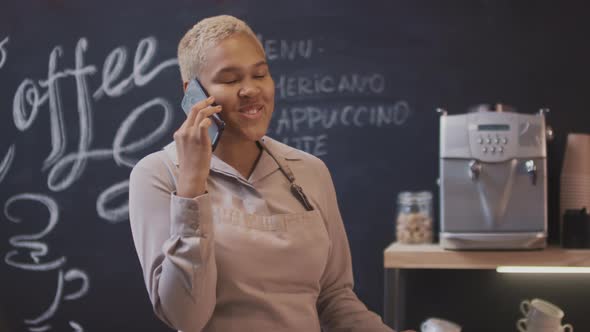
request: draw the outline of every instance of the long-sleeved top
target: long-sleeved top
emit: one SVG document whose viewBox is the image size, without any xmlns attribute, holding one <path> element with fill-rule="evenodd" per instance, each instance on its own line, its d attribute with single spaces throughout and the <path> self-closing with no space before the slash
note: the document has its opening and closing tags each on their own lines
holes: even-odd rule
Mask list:
<svg viewBox="0 0 590 332">
<path fill-rule="evenodd" d="M 213 155 L 207 184 L 209 192 L 194 198 L 182 198 L 175 194 L 179 172 L 177 155 L 174 143 L 144 158 L 133 168 L 130 179 L 129 204 L 131 229 L 147 289 L 156 315 L 171 327 L 185 332 L 204 331 L 361 331 L 391 331 L 376 314 L 369 311 L 353 292 L 353 277 L 349 245 L 338 207 L 334 186 L 328 169 L 320 159 L 264 136 L 260 141 L 269 151 L 263 150 L 250 177 L 246 179 L 233 168 Z M 268 151 L 291 169 L 314 209 L 309 212 L 290 190 L 290 183 Z"/>
</svg>

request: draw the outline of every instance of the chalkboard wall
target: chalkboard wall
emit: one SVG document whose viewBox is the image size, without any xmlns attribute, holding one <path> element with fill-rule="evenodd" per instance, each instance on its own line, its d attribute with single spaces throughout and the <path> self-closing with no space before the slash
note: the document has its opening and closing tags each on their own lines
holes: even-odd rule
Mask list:
<svg viewBox="0 0 590 332">
<path fill-rule="evenodd" d="M 127 210 L 127 180 L 132 166 L 145 155 L 166 145 L 184 117 L 178 105 L 183 94 L 175 56 L 178 39 L 199 19 L 216 14 L 231 14 L 246 20 L 259 35 L 267 53 L 276 86 L 276 109 L 268 135 L 321 157 L 331 169 L 351 247 L 357 295 L 373 310 L 382 314 L 383 292 L 382 250 L 394 239 L 395 202 L 397 193 L 404 190 L 430 190 L 437 196 L 438 130 L 437 106 L 445 108 L 451 113 L 463 113 L 471 104 L 504 102 L 527 114 L 546 106 L 552 110 L 546 121 L 555 128 L 556 138 L 548 147 L 550 227 L 551 242 L 558 241 L 558 180 L 567 132 L 590 132 L 589 96 L 590 20 L 586 19 L 590 4 L 552 1 L 389 1 L 313 0 L 287 1 L 188 0 L 172 1 L 7 0 L 0 3 L 0 257 L 0 331 L 167 331 L 166 327 L 153 316 L 131 239 Z M 417 285 L 421 290 L 438 289 L 448 279 L 462 278 L 459 272 Z M 419 320 L 432 314 L 415 305 L 408 328 L 417 328 Z M 469 332 L 487 330 L 465 316 L 462 321 Z M 573 326 L 590 328 L 587 316 L 579 315 Z M 511 330 L 513 326 L 486 326 L 490 331 Z M 416 293 L 416 302 L 429 294 Z"/>
</svg>

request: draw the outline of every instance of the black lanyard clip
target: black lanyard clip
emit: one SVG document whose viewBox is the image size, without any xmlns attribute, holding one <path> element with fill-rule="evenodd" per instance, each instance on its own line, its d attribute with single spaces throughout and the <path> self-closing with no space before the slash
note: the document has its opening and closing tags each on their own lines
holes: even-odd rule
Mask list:
<svg viewBox="0 0 590 332">
<path fill-rule="evenodd" d="M 311 205 L 301 187 L 293 182 L 292 181 L 290 189 L 293 194 L 301 203 L 305 208 L 308 211 L 313 211 L 314 209 L 312 205 Z"/>
<path fill-rule="evenodd" d="M 259 141 L 256 143 L 264 150 L 268 153 L 277 164 L 282 173 L 286 176 L 290 183 L 290 191 L 305 208 L 308 211 L 313 211 L 314 209 L 300 186 L 295 183 L 295 178 L 290 168 L 285 164 L 275 157 L 273 153 L 269 150 L 263 142 Z"/>
</svg>

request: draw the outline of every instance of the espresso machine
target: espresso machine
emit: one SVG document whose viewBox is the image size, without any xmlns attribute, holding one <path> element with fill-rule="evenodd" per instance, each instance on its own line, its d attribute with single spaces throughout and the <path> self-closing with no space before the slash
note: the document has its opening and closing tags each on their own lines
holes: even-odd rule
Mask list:
<svg viewBox="0 0 590 332">
<path fill-rule="evenodd" d="M 440 245 L 446 249 L 464 250 L 477 249 L 535 249 L 547 247 L 547 186 L 546 147 L 547 139 L 552 137 L 552 131 L 545 123 L 546 108 L 535 114 L 516 113 L 512 108 L 498 104 L 494 109 L 488 105 L 479 105 L 466 114 L 450 115 L 440 108 L 440 153 L 439 174 L 440 206 Z"/>
</svg>

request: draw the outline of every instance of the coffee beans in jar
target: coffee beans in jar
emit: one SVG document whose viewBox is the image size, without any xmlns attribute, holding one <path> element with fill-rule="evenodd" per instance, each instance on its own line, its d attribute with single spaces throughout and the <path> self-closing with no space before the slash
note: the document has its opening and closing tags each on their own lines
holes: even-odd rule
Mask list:
<svg viewBox="0 0 590 332">
<path fill-rule="evenodd" d="M 396 222 L 396 236 L 397 242 L 407 244 L 415 244 L 432 243 L 433 239 L 432 204 L 432 194 L 429 192 L 402 192 L 398 194 L 398 210 Z"/>
</svg>

